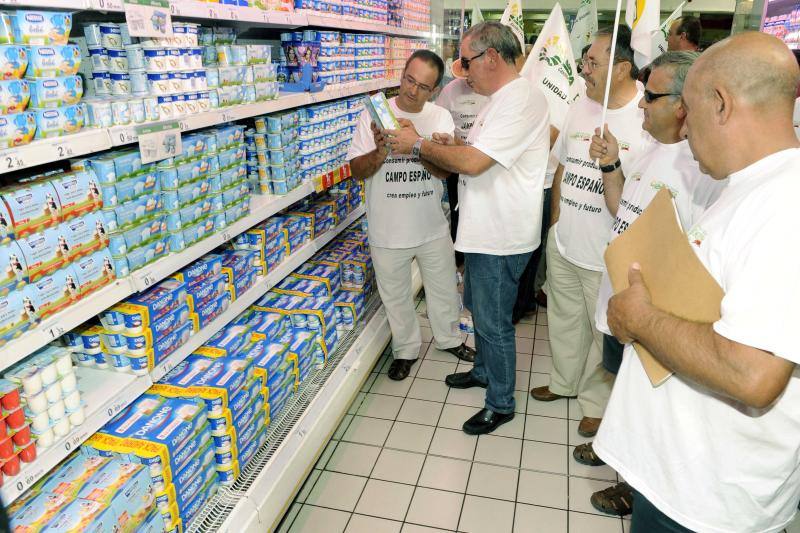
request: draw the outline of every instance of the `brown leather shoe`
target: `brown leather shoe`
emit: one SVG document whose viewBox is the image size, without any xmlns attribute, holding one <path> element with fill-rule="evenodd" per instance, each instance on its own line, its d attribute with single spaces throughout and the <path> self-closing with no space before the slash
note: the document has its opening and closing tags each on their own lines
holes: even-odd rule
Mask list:
<svg viewBox="0 0 800 533">
<path fill-rule="evenodd" d="M 578 434 L 586 438 L 590 438 L 595 436 L 598 430 L 602 420 L 602 418 L 583 417 L 578 427 Z"/>
<path fill-rule="evenodd" d="M 539 387 L 536 387 L 530 390 L 530 393 L 533 398 L 538 401 L 549 402 L 565 398 L 575 398 L 575 396 L 565 396 L 554 393 L 550 391 L 548 386 L 543 386 Z"/>
</svg>

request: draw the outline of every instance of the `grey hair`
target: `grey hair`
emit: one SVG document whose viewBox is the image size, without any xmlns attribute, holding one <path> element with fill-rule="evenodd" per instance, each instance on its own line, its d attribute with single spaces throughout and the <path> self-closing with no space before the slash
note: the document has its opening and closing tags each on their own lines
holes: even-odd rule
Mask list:
<svg viewBox="0 0 800 533">
<path fill-rule="evenodd" d="M 681 95 L 687 74 L 691 66 L 700 55 L 700 52 L 688 51 L 669 51 L 659 56 L 650 64 L 651 70 L 660 67 L 670 67 L 672 71 L 672 80 L 669 92 Z"/>
<path fill-rule="evenodd" d="M 471 38 L 470 47 L 475 53 L 480 53 L 490 48 L 494 48 L 506 63 L 513 65 L 515 61 L 522 53 L 518 39 L 508 27 L 496 21 L 484 21 L 472 27 L 463 35 L 462 39 L 469 37 Z"/>
</svg>

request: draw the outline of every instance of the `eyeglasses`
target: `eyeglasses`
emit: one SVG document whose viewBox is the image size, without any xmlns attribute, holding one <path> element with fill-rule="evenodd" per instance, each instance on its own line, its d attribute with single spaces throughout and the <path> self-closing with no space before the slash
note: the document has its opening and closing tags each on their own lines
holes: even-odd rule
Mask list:
<svg viewBox="0 0 800 533">
<path fill-rule="evenodd" d="M 586 66 L 587 67 L 592 71 L 594 71 L 603 67 L 607 67 L 607 64 L 600 64 L 591 59 L 586 58 L 588 59 L 587 60 L 582 62 L 582 70 L 586 70 Z"/>
<path fill-rule="evenodd" d="M 488 47 L 487 49 L 471 58 L 460 58 L 460 60 L 461 66 L 463 70 L 468 70 L 471 62 L 479 58 L 485 54 L 488 50 Z"/>
<path fill-rule="evenodd" d="M 667 96 L 680 96 L 680 93 L 654 93 L 646 89 L 645 88 L 644 94 L 644 98 L 646 103 L 651 103 L 660 98 Z"/>
<path fill-rule="evenodd" d="M 407 74 L 403 76 L 403 80 L 407 83 L 418 88 L 420 90 L 426 92 L 431 92 L 435 89 L 426 85 L 418 83 L 414 78 Z"/>
</svg>

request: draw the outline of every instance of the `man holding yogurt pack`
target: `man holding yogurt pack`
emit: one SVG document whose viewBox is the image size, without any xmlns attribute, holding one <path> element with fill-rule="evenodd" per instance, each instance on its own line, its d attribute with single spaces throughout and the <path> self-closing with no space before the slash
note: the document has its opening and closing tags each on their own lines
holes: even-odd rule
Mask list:
<svg viewBox="0 0 800 533">
<path fill-rule="evenodd" d="M 469 434 L 486 434 L 512 419 L 515 411 L 516 348 L 512 312 L 520 279 L 533 251 L 539 246 L 543 188 L 549 150 L 549 116 L 547 102 L 541 91 L 519 75 L 515 63 L 521 52 L 519 42 L 509 28 L 497 22 L 485 22 L 473 26 L 462 38 L 460 63 L 467 76 L 467 83 L 478 93 L 489 97 L 470 130 L 466 144 L 458 143 L 447 130 L 428 141 L 408 123 L 401 130 L 387 131 L 392 149 L 402 153 L 415 152 L 424 160 L 460 175 L 459 191 L 460 213 L 456 248 L 465 254 L 465 302 L 473 315 L 477 352 L 472 371 L 450 374 L 445 381 L 452 388 L 482 387 L 487 389 L 484 408 L 464 423 L 463 430 Z"/>
<path fill-rule="evenodd" d="M 463 360 L 474 360 L 474 351 L 463 344 L 459 328 L 459 301 L 456 283 L 456 270 L 453 245 L 441 202 L 443 194 L 442 181 L 449 173 L 420 159 L 418 154 L 412 157 L 388 152 L 387 137 L 371 122 L 370 113 L 366 109 L 362 114 L 347 155 L 354 177 L 365 177 L 365 185 L 369 239 L 378 290 L 386 310 L 392 334 L 393 361 L 388 372 L 389 379 L 404 380 L 421 353 L 422 338 L 411 288 L 412 261 L 416 259 L 421 272 L 431 326 L 436 348 L 450 353 Z M 454 133 L 454 123 L 448 111 L 427 101 L 440 83 L 444 73 L 444 65 L 440 57 L 429 50 L 418 50 L 409 58 L 404 69 L 398 96 L 389 100 L 389 106 L 397 118 L 411 124 L 426 137 L 438 132 Z"/>
</svg>

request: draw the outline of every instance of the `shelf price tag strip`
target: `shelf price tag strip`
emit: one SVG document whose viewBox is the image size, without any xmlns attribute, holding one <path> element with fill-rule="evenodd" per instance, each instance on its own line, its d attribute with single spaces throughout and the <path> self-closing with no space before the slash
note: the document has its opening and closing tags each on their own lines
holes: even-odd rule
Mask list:
<svg viewBox="0 0 800 533">
<path fill-rule="evenodd" d="M 169 0 L 125 0 L 124 6 L 126 21 L 128 25 L 130 35 L 137 37 L 154 37 L 158 38 L 169 37 L 173 35 L 170 7 Z"/>
<path fill-rule="evenodd" d="M 136 126 L 136 132 L 138 137 L 142 163 L 149 163 L 162 160 L 170 157 L 174 157 L 182 153 L 181 130 L 181 126 L 179 121 L 173 121 L 159 124 Z"/>
</svg>

